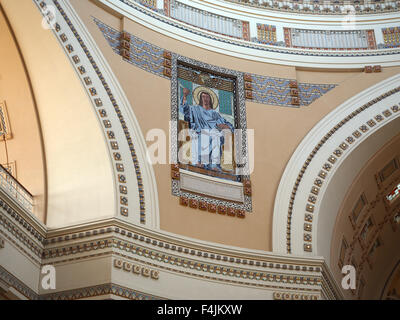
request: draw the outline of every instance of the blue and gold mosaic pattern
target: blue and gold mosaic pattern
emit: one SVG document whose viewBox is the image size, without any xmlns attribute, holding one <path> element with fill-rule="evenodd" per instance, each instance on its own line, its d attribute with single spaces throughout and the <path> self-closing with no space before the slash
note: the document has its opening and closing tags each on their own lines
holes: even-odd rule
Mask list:
<svg viewBox="0 0 400 320">
<path fill-rule="evenodd" d="M 252 79 L 252 84 L 253 96 L 251 100 L 262 104 L 293 107 L 289 83 L 295 80 L 269 77 L 258 75 L 251 75 Z M 144 70 L 168 79 L 163 73 L 163 54 L 164 50 L 130 34 L 131 39 L 130 42 L 131 47 L 130 54 L 130 59 L 126 61 Z M 307 106 L 337 86 L 334 84 L 317 84 L 299 83 L 298 87 L 299 91 L 300 106 Z M 120 54 L 119 46 L 121 33 L 95 18 L 93 19 L 116 54 Z"/>
<path fill-rule="evenodd" d="M 164 77 L 163 72 L 164 69 L 163 64 L 164 59 L 163 56 L 163 52 L 164 50 L 138 38 L 131 34 L 130 37 L 131 38 L 130 43 L 131 50 L 130 51 L 130 59 L 126 61 L 146 71 L 150 72 L 159 76 Z M 119 46 L 120 42 L 121 32 L 118 31 L 106 25 L 97 19 L 93 18 L 95 22 L 112 48 L 115 53 L 120 54 L 120 50 Z"/>
<path fill-rule="evenodd" d="M 337 86 L 336 84 L 317 84 L 299 83 L 298 87 L 299 91 L 299 95 L 301 103 L 301 105 L 305 106 L 309 105 L 322 96 Z"/>
</svg>

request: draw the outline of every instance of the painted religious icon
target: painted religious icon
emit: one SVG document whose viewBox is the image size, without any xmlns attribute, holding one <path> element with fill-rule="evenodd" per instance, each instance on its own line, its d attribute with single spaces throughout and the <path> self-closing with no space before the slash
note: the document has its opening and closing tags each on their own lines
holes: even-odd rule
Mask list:
<svg viewBox="0 0 400 320">
<path fill-rule="evenodd" d="M 201 173 L 210 173 L 214 176 L 231 179 L 235 176 L 234 153 L 235 108 L 235 79 L 203 71 L 184 65 L 178 65 L 178 76 L 179 136 L 184 138 L 179 141 L 179 163 L 186 165 L 186 169 Z"/>
</svg>

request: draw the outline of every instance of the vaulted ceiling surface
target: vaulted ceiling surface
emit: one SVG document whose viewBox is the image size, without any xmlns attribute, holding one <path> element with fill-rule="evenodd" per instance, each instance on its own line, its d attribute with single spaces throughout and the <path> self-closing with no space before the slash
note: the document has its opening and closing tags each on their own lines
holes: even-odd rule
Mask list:
<svg viewBox="0 0 400 320">
<path fill-rule="evenodd" d="M 41 127 L 43 134 L 44 148 L 47 165 L 48 191 L 48 206 L 47 225 L 51 227 L 57 227 L 115 215 L 115 199 L 111 164 L 106 145 L 105 138 L 96 119 L 91 103 L 70 62 L 66 57 L 51 30 L 44 28 L 43 19 L 33 1 L 29 0 L 12 1 L 8 0 L 1 0 L 1 4 L 9 20 L 19 45 L 31 80 L 33 91 L 37 104 Z"/>
</svg>

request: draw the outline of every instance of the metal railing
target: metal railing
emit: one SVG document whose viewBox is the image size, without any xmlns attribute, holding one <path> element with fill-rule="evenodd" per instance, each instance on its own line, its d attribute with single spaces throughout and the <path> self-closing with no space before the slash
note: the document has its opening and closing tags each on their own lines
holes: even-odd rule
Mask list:
<svg viewBox="0 0 400 320">
<path fill-rule="evenodd" d="M 24 208 L 33 214 L 34 199 L 30 192 L 26 190 L 26 188 L 21 185 L 1 164 L 0 166 L 0 189 L 4 191 L 8 195 Z"/>
</svg>

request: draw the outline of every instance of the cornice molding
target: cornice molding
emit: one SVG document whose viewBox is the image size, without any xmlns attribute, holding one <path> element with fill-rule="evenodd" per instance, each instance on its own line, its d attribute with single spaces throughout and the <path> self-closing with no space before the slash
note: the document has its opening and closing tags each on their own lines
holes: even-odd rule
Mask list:
<svg viewBox="0 0 400 320">
<path fill-rule="evenodd" d="M 251 0 L 221 0 L 219 1 L 215 1 L 214 5 L 233 8 L 239 11 L 247 11 L 254 10 L 263 11 L 267 14 L 272 13 L 277 13 L 291 15 L 295 14 L 307 17 L 315 15 L 320 15 L 333 17 L 338 16 L 344 16 L 346 11 L 351 6 L 356 7 L 354 1 L 348 1 L 349 5 L 340 4 L 330 0 L 317 3 L 321 10 L 314 10 L 315 3 L 302 1 L 302 3 L 290 0 L 288 1 L 284 1 L 274 0 L 270 2 L 261 0 L 257 1 Z M 367 16 L 371 17 L 395 12 L 399 9 L 394 5 L 391 9 L 382 7 L 382 3 L 378 1 L 376 3 L 372 1 L 368 4 L 364 5 L 357 4 L 361 8 L 358 10 L 354 10 L 354 14 L 358 16 Z M 195 0 L 196 2 L 203 3 L 211 3 L 207 0 Z M 391 6 L 396 4 L 396 1 L 391 1 Z M 323 10 L 327 8 L 329 11 Z"/>
<path fill-rule="evenodd" d="M 103 257 L 120 257 L 126 260 L 157 270 L 234 285 L 273 289 L 320 293 L 329 298 L 340 298 L 337 288 L 327 270 L 324 260 L 320 258 L 308 258 L 287 256 L 253 250 L 245 250 L 215 245 L 210 249 L 205 242 L 189 239 L 177 239 L 167 234 L 163 234 L 133 225 L 126 221 L 112 218 L 102 221 L 54 230 L 49 230 L 43 242 L 44 246 L 38 264 L 43 265 L 64 265 L 69 263 Z M 23 237 L 18 240 L 25 245 L 29 244 L 31 240 L 27 237 Z M 20 244 L 18 249 L 27 255 Z M 9 230 L 5 236 L 16 232 Z"/>
<path fill-rule="evenodd" d="M 280 47 L 239 40 L 224 36 L 182 23 L 139 5 L 133 1 L 123 0 L 95 0 L 114 11 L 120 15 L 125 17 L 161 34 L 168 36 L 187 43 L 191 45 L 227 55 L 249 60 L 257 61 L 290 66 L 334 69 L 364 68 L 365 65 L 381 65 L 385 67 L 394 66 L 398 65 L 400 49 L 360 50 L 353 51 L 337 50 L 315 50 Z M 310 21 L 307 21 L 306 25 L 310 26 Z M 339 22 L 338 26 L 342 26 Z"/>
</svg>

